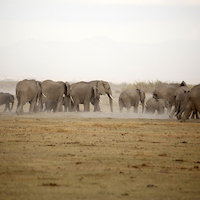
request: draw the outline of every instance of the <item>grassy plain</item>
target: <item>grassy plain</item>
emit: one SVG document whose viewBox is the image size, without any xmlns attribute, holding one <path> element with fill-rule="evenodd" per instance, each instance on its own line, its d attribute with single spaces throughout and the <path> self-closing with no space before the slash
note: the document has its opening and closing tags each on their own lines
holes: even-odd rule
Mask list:
<svg viewBox="0 0 200 200">
<path fill-rule="evenodd" d="M 98 199 L 168 199 L 172 200 L 183 199 L 191 199 L 195 200 L 200 199 L 200 120 L 189 120 L 185 123 L 181 123 L 175 119 L 169 119 L 167 115 L 149 115 L 141 114 L 141 107 L 138 114 L 124 112 L 121 114 L 118 110 L 118 104 L 114 102 L 114 113 L 110 113 L 109 109 L 109 105 L 107 97 L 102 97 L 101 107 L 103 112 L 94 113 L 92 112 L 86 113 L 82 112 L 78 113 L 43 113 L 27 114 L 29 104 L 24 107 L 25 114 L 18 116 L 15 113 L 17 103 L 15 103 L 12 113 L 1 113 L 5 106 L 0 106 L 0 199 L 4 200 L 19 199 L 33 200 L 38 199 L 60 199 L 68 199 L 72 200 L 83 199 L 93 200 Z M 117 91 L 114 95 L 116 101 L 119 94 Z"/>
</svg>

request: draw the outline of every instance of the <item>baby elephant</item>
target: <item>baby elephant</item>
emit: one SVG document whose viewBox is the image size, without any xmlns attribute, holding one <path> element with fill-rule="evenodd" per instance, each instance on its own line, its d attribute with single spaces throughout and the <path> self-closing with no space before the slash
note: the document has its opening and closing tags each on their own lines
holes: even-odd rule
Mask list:
<svg viewBox="0 0 200 200">
<path fill-rule="evenodd" d="M 14 96 L 8 93 L 6 93 L 0 92 L 0 105 L 1 105 L 5 104 L 5 108 L 3 112 L 6 112 L 7 108 L 8 109 L 10 113 L 12 109 L 14 104 Z M 11 106 L 10 108 L 10 104 L 11 102 Z"/>
<path fill-rule="evenodd" d="M 153 98 L 149 99 L 146 103 L 146 113 L 155 113 L 156 109 L 158 113 L 159 114 L 164 114 L 164 110 L 165 106 L 167 109 L 169 106 L 169 102 L 164 99 L 160 99 Z"/>
</svg>

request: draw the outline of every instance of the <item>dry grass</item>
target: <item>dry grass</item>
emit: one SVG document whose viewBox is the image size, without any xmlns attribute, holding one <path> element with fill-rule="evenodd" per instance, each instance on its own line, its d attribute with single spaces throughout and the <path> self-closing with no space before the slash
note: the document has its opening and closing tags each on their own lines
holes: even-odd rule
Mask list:
<svg viewBox="0 0 200 200">
<path fill-rule="evenodd" d="M 62 113 L 53 115 L 43 113 L 39 114 L 17 116 L 13 114 L 2 114 L 0 118 L 0 154 L 1 160 L 0 177 L 0 193 L 1 199 L 118 199 L 200 199 L 200 148 L 199 144 L 200 138 L 200 124 L 193 120 L 183 123 L 174 120 L 126 119 L 104 118 L 89 118 L 79 117 L 71 118 L 71 115 Z"/>
</svg>

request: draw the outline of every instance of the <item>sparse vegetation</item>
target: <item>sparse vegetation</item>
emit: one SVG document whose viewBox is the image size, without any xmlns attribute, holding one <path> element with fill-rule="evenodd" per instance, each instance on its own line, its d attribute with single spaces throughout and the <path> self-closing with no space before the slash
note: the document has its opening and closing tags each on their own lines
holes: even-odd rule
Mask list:
<svg viewBox="0 0 200 200">
<path fill-rule="evenodd" d="M 163 84 L 167 84 L 167 82 L 162 82 L 158 80 L 154 82 L 153 81 L 149 81 L 145 82 L 136 81 L 132 83 L 122 83 L 122 91 L 127 90 L 141 89 L 142 90 L 145 92 L 152 92 L 156 89 L 155 88 Z"/>
<path fill-rule="evenodd" d="M 144 91 L 146 93 L 152 93 L 155 89 L 157 87 L 164 84 L 168 84 L 171 82 L 163 82 L 158 80 L 156 81 L 147 81 L 143 82 L 139 81 L 136 81 L 132 83 L 128 83 L 124 82 L 120 84 L 110 83 L 110 84 L 112 88 L 116 93 L 120 93 L 125 90 L 131 90 L 140 89 Z M 193 87 L 193 85 L 188 85 L 188 87 Z"/>
</svg>

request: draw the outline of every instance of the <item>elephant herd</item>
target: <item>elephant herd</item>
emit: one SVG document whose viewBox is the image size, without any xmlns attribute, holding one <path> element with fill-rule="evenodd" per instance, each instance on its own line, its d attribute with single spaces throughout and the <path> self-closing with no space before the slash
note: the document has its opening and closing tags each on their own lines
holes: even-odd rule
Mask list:
<svg viewBox="0 0 200 200">
<path fill-rule="evenodd" d="M 51 80 L 46 80 L 42 82 L 34 80 L 25 80 L 18 82 L 16 86 L 16 95 L 18 102 L 16 113 L 19 114 L 23 113 L 23 106 L 28 102 L 30 103 L 30 107 L 29 112 L 32 113 L 38 111 L 44 111 L 43 107 L 45 103 L 45 111 L 50 111 L 53 109 L 54 112 L 59 112 L 63 111 L 63 104 L 65 111 L 79 111 L 79 104 L 84 104 L 84 111 L 90 111 L 90 103 L 94 105 L 94 111 L 100 111 L 99 103 L 100 95 L 105 95 L 106 93 L 109 98 L 110 104 L 111 113 L 113 110 L 113 99 L 111 89 L 109 83 L 105 81 L 97 81 L 99 80 L 88 82 L 79 82 L 71 84 L 67 82 L 63 82 L 61 81 L 55 82 Z"/>
<path fill-rule="evenodd" d="M 71 84 L 61 81 L 55 82 L 51 80 L 46 80 L 42 82 L 34 80 L 29 80 L 25 79 L 17 83 L 16 88 L 16 97 L 18 101 L 16 112 L 18 115 L 23 113 L 23 107 L 28 101 L 30 104 L 29 112 L 32 113 L 37 111 L 58 112 L 63 111 L 63 105 L 64 107 L 64 111 L 79 111 L 79 105 L 84 104 L 84 111 L 90 111 L 90 104 L 94 105 L 94 111 L 101 111 L 99 104 L 100 100 L 100 95 L 107 95 L 109 99 L 110 109 L 113 113 L 113 100 L 111 88 L 108 82 L 100 80 L 98 80 L 87 82 L 79 82 Z M 129 112 L 131 107 L 134 106 L 134 112 L 138 112 L 139 101 L 141 102 L 142 108 L 142 112 L 151 113 L 157 112 L 159 114 L 164 114 L 164 109 L 167 108 L 170 119 L 174 116 L 184 121 L 189 118 L 192 113 L 192 117 L 199 118 L 198 112 L 200 112 L 200 84 L 193 87 L 189 88 L 184 81 L 180 84 L 164 84 L 154 89 L 152 97 L 145 102 L 145 92 L 139 89 L 123 91 L 119 96 L 119 109 L 121 113 L 124 107 Z M 0 93 L 0 105 L 6 104 L 4 111 L 12 109 L 14 102 L 14 96 L 8 93 Z M 13 103 L 10 109 L 9 103 Z"/>
</svg>

